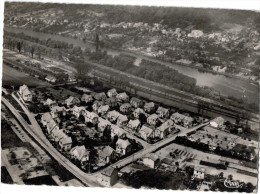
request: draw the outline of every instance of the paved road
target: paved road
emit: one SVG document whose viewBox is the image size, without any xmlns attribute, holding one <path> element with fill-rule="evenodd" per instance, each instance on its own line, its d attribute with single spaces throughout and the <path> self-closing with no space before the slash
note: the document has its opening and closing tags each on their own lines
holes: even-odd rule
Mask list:
<svg viewBox="0 0 260 194">
<path fill-rule="evenodd" d="M 34 115 L 29 112 L 19 100 L 15 97 L 17 101 L 21 106 L 31 122 L 31 127 L 26 122 L 13 106 L 3 97 L 2 100 L 5 104 L 24 127 L 43 148 L 49 153 L 62 165 L 84 183 L 90 186 L 101 186 L 96 183 L 96 179 L 99 175 L 101 171 L 96 173 L 88 174 L 81 171 L 78 167 L 73 164 L 66 158 L 57 151 L 50 143 L 43 133 L 40 127 L 34 117 Z M 148 145 L 142 150 L 124 159 L 112 164 L 113 167 L 121 167 L 134 161 L 139 158 L 143 157 L 143 156 L 160 148 L 171 142 L 178 136 L 185 135 L 190 132 L 195 130 L 208 124 L 209 123 L 205 123 L 187 130 L 183 130 L 178 134 L 176 134 L 161 141 L 157 143 L 152 145 Z M 107 168 L 103 169 L 104 170 Z"/>
<path fill-rule="evenodd" d="M 154 144 L 150 144 L 145 147 L 145 148 L 138 152 L 128 157 L 113 164 L 111 165 L 114 167 L 121 167 L 126 165 L 142 157 L 147 154 L 152 152 L 160 148 L 173 141 L 174 141 L 177 136 L 183 136 L 187 135 L 187 133 L 194 131 L 195 131 L 200 128 L 204 126 L 208 125 L 208 123 L 204 123 L 204 124 L 199 125 L 189 129 L 182 130 L 181 132 L 167 138 L 159 142 Z M 106 169 L 105 167 L 104 171 Z"/>
<path fill-rule="evenodd" d="M 32 124 L 33 125 L 28 125 L 28 124 L 22 117 L 14 107 L 3 97 L 2 96 L 2 101 L 9 109 L 18 120 L 25 129 L 48 153 L 52 155 L 53 158 L 57 161 L 75 176 L 85 184 L 92 187 L 103 186 L 96 182 L 96 176 L 94 176 L 99 174 L 89 174 L 85 173 L 72 163 L 65 157 L 56 150 L 48 140 L 42 132 L 41 129 L 38 124 L 35 123 L 31 117 L 31 115 L 29 118 Z M 25 111 L 26 115 L 30 115 L 29 111 L 24 108 L 24 106 L 22 106 Z"/>
</svg>

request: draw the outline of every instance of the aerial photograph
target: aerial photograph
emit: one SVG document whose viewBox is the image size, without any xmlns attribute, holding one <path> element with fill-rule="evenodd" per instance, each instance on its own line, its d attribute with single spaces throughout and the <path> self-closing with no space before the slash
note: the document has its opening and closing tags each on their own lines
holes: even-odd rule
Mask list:
<svg viewBox="0 0 260 194">
<path fill-rule="evenodd" d="M 259 112 L 260 54 L 260 11 L 252 10 L 149 6 L 87 4 L 74 4 L 70 3 L 5 2 L 4 7 L 2 64 L 1 125 L 1 184 L 62 186 L 173 190 L 256 193 L 258 189 L 259 129 L 260 116 Z"/>
</svg>

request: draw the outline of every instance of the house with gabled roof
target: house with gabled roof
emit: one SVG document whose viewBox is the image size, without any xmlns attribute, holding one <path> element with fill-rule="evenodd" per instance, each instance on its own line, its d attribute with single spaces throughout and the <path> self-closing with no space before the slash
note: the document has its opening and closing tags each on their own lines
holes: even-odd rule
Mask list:
<svg viewBox="0 0 260 194">
<path fill-rule="evenodd" d="M 58 106 L 55 106 L 51 108 L 51 112 L 49 113 L 51 113 L 51 117 L 54 119 L 58 118 L 60 115 L 61 113 L 64 117 L 66 114 L 66 109 L 63 105 L 62 107 Z"/>
<path fill-rule="evenodd" d="M 143 140 L 148 140 L 150 138 L 154 138 L 155 136 L 154 130 L 144 125 L 143 125 L 139 131 L 141 138 L 145 139 Z"/>
<path fill-rule="evenodd" d="M 184 120 L 185 115 L 183 115 L 177 112 L 173 113 L 171 116 L 171 120 L 173 120 L 175 124 L 176 122 L 177 124 L 181 122 L 182 122 L 183 118 Z"/>
<path fill-rule="evenodd" d="M 97 93 L 94 95 L 94 99 L 100 101 L 105 101 L 107 98 L 106 94 L 103 92 L 99 93 Z"/>
<path fill-rule="evenodd" d="M 161 138 L 159 139 L 164 139 L 170 132 L 169 126 L 165 124 L 160 125 L 162 126 L 156 128 L 155 132 L 155 136 Z"/>
<path fill-rule="evenodd" d="M 84 116 L 85 120 L 85 122 L 88 122 L 93 124 L 97 124 L 99 119 L 98 115 L 96 113 L 87 111 L 86 109 L 82 114 Z"/>
<path fill-rule="evenodd" d="M 152 126 L 154 126 L 158 123 L 159 119 L 159 116 L 157 114 L 153 114 L 149 116 L 148 115 L 147 122 L 148 124 Z"/>
<path fill-rule="evenodd" d="M 55 106 L 57 106 L 57 102 L 52 100 L 53 99 L 48 98 L 44 104 L 50 107 L 51 108 Z"/>
<path fill-rule="evenodd" d="M 24 84 L 24 85 L 19 87 L 19 91 L 18 92 L 23 100 L 26 102 L 28 102 L 32 101 L 32 94 L 28 87 Z"/>
<path fill-rule="evenodd" d="M 125 114 L 129 113 L 131 110 L 131 105 L 129 103 L 125 103 L 120 106 L 120 111 Z"/>
<path fill-rule="evenodd" d="M 83 94 L 81 98 L 81 101 L 87 103 L 91 103 L 93 101 L 93 97 L 92 96 L 87 94 Z"/>
<path fill-rule="evenodd" d="M 48 122 L 51 122 L 49 121 L 53 120 L 50 113 L 48 112 L 44 113 L 41 117 L 41 124 L 42 122 L 43 126 L 46 126 Z"/>
<path fill-rule="evenodd" d="M 130 120 L 127 125 L 127 127 L 128 127 L 133 130 L 135 131 L 139 131 L 139 130 L 141 126 L 141 121 L 140 123 L 139 119 L 134 119 L 136 120 Z"/>
<path fill-rule="evenodd" d="M 161 118 L 168 118 L 170 113 L 168 109 L 165 108 L 160 106 L 160 108 L 159 106 L 156 112 L 160 117 Z"/>
<path fill-rule="evenodd" d="M 117 96 L 117 92 L 115 88 L 108 90 L 107 95 L 109 98 L 112 97 L 116 97 Z"/>
<path fill-rule="evenodd" d="M 69 107 L 71 107 L 80 103 L 80 100 L 76 97 L 70 96 L 69 98 L 65 100 L 65 104 Z"/>
<path fill-rule="evenodd" d="M 86 110 L 85 107 L 81 106 L 79 107 L 75 105 L 72 109 L 72 114 L 76 116 L 78 119 L 82 113 L 83 112 Z"/>
<path fill-rule="evenodd" d="M 109 121 L 102 118 L 99 118 L 98 129 L 102 132 L 107 128 L 111 129 L 111 123 Z"/>
<path fill-rule="evenodd" d="M 104 102 L 103 101 L 99 101 L 95 100 L 92 106 L 93 112 L 98 113 L 98 111 L 99 107 L 104 105 Z"/>
<path fill-rule="evenodd" d="M 124 92 L 122 93 L 117 94 L 116 99 L 118 102 L 128 102 L 129 100 L 129 96 Z"/>
<path fill-rule="evenodd" d="M 47 126 L 46 124 L 48 134 L 51 134 L 54 129 L 59 129 L 59 128 L 57 124 L 54 120 L 50 120 L 47 124 Z"/>
<path fill-rule="evenodd" d="M 117 102 L 115 97 L 109 97 L 111 98 L 107 98 L 105 102 L 105 104 L 106 104 L 111 108 L 116 107 L 117 106 Z"/>
<path fill-rule="evenodd" d="M 149 167 L 152 168 L 156 168 L 158 165 L 160 161 L 159 156 L 153 153 L 150 153 L 143 157 L 143 163 L 144 165 Z"/>
<path fill-rule="evenodd" d="M 109 146 L 98 146 L 100 147 L 95 147 L 96 151 L 97 149 L 98 157 L 98 161 L 100 162 L 104 162 L 105 164 L 109 163 L 115 159 L 116 155 L 116 153 L 114 149 Z"/>
<path fill-rule="evenodd" d="M 88 161 L 89 159 L 89 155 L 90 151 L 86 149 L 84 145 L 80 146 L 76 146 L 71 149 L 70 152 L 71 157 L 81 162 L 82 165 L 83 163 Z"/>
<path fill-rule="evenodd" d="M 120 113 L 114 110 L 113 111 L 109 111 L 107 115 L 107 117 L 110 122 L 116 122 L 118 117 L 119 117 Z"/>
<path fill-rule="evenodd" d="M 117 142 L 116 143 L 116 152 L 121 155 L 125 155 L 130 153 L 132 150 L 132 146 L 130 142 L 128 141 L 130 140 L 124 140 L 119 138 Z"/>
<path fill-rule="evenodd" d="M 145 103 L 144 107 L 144 111 L 148 113 L 149 113 L 149 114 L 154 112 L 156 107 L 154 102 L 148 102 L 150 103 Z"/>
<path fill-rule="evenodd" d="M 53 130 L 52 129 L 51 135 L 55 142 L 59 142 L 62 138 L 68 137 L 67 136 L 63 131 L 63 130 L 56 128 Z"/>
<path fill-rule="evenodd" d="M 128 121 L 128 119 L 126 115 L 122 115 L 120 114 L 117 119 L 117 124 L 119 127 L 126 126 Z"/>
<path fill-rule="evenodd" d="M 111 124 L 111 137 L 114 138 L 116 136 L 120 137 L 121 136 L 125 133 L 124 132 L 121 128 L 116 125 Z"/>
<path fill-rule="evenodd" d="M 67 151 L 69 151 L 70 150 L 72 145 L 72 141 L 71 137 L 67 137 L 69 136 L 62 138 L 59 142 L 59 144 L 62 150 Z"/>
<path fill-rule="evenodd" d="M 146 115 L 145 111 L 143 109 L 139 108 L 138 108 L 134 110 L 133 114 L 134 118 L 139 119 L 139 116 L 141 113 Z"/>
<path fill-rule="evenodd" d="M 187 116 L 185 116 L 183 120 L 183 125 L 185 128 L 189 128 L 192 127 L 193 121 L 195 120 L 191 117 Z"/>
<path fill-rule="evenodd" d="M 111 108 L 107 105 L 104 105 L 100 106 L 98 110 L 98 114 L 100 114 L 102 116 L 106 115 L 110 109 Z"/>
<path fill-rule="evenodd" d="M 142 107 L 144 103 L 141 99 L 134 97 L 132 97 L 130 101 L 131 106 L 135 108 Z"/>
</svg>

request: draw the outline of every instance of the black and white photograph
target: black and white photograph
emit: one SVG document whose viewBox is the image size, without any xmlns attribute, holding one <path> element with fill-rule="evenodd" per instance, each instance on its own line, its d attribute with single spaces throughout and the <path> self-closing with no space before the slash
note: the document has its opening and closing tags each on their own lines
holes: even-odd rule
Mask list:
<svg viewBox="0 0 260 194">
<path fill-rule="evenodd" d="M 260 56 L 260 6 L 253 9 L 242 9 L 177 6 L 130 5 L 92 3 L 24 1 L 5 1 L 3 9 L 2 47 L 1 142 L 1 185 L 37 185 L 39 190 L 44 185 L 55 187 L 80 187 L 83 194 L 85 188 L 114 188 L 152 190 L 229 192 L 254 193 L 258 192 L 259 128 L 260 117 L 259 110 Z"/>
</svg>

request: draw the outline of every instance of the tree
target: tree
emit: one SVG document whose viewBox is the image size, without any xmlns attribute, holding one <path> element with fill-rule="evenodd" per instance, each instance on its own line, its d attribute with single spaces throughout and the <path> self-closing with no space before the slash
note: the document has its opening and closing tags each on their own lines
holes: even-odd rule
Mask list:
<svg viewBox="0 0 260 194">
<path fill-rule="evenodd" d="M 139 115 L 139 119 L 142 125 L 143 124 L 147 122 L 147 116 L 146 118 L 145 114 L 141 113 Z"/>
<path fill-rule="evenodd" d="M 75 69 L 76 67 L 77 74 L 76 72 L 77 84 L 79 80 L 83 80 L 84 81 L 86 79 L 87 75 L 90 70 L 89 65 L 86 63 L 84 63 L 84 60 L 79 60 L 75 63 L 77 63 Z"/>
<path fill-rule="evenodd" d="M 20 54 L 22 48 L 22 44 L 19 40 L 17 43 L 17 48 Z"/>
<path fill-rule="evenodd" d="M 35 50 L 34 46 L 31 46 L 30 52 L 32 57 L 32 59 L 35 51 Z"/>
</svg>

